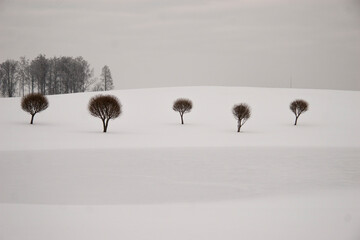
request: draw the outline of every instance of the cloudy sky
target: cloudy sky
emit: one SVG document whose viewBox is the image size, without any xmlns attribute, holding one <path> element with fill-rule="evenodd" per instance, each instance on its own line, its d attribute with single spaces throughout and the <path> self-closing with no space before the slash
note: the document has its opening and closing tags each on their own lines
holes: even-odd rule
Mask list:
<svg viewBox="0 0 360 240">
<path fill-rule="evenodd" d="M 21 56 L 32 58 L 41 53 L 51 56 L 83 56 L 94 68 L 95 74 L 99 76 L 102 65 L 109 65 L 117 89 L 128 88 L 194 85 L 221 85 L 277 87 L 289 87 L 291 78 L 293 87 L 306 88 L 320 88 L 360 90 L 360 0 L 118 0 L 0 0 L 0 61 L 10 58 L 17 59 Z"/>
</svg>

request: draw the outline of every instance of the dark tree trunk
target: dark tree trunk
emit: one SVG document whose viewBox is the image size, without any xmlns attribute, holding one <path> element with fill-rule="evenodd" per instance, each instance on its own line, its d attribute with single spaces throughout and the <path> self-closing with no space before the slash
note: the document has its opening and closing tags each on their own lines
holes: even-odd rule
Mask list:
<svg viewBox="0 0 360 240">
<path fill-rule="evenodd" d="M 23 77 L 22 82 L 22 96 L 24 96 L 25 88 L 25 82 Z"/>
<path fill-rule="evenodd" d="M 35 114 L 30 115 L 32 116 L 31 119 L 31 120 L 30 124 L 33 124 L 33 121 Z"/>
<path fill-rule="evenodd" d="M 180 114 L 181 118 L 181 124 L 184 124 L 183 118 L 183 114 Z"/>
<path fill-rule="evenodd" d="M 105 132 L 107 132 L 108 126 L 108 124 L 110 119 L 107 119 L 105 125 Z"/>
<path fill-rule="evenodd" d="M 102 119 L 103 125 L 103 132 L 106 132 L 107 130 L 106 124 L 105 123 L 105 119 Z"/>
<path fill-rule="evenodd" d="M 52 75 L 50 71 L 49 78 L 48 89 L 48 93 L 49 95 L 53 94 L 52 87 Z"/>
<path fill-rule="evenodd" d="M 32 75 L 31 80 L 31 93 L 34 93 L 34 78 Z"/>
<path fill-rule="evenodd" d="M 242 125 L 241 120 L 238 120 L 237 131 L 238 132 L 240 132 Z"/>
<path fill-rule="evenodd" d="M 104 90 L 107 91 L 107 79 L 105 78 L 107 78 L 105 73 L 104 80 Z"/>
<path fill-rule="evenodd" d="M 297 125 L 298 117 L 300 116 L 296 116 L 295 122 L 294 125 Z"/>
<path fill-rule="evenodd" d="M 103 132 L 107 132 L 108 124 L 110 119 L 106 119 L 106 121 L 104 118 L 103 123 Z"/>
</svg>

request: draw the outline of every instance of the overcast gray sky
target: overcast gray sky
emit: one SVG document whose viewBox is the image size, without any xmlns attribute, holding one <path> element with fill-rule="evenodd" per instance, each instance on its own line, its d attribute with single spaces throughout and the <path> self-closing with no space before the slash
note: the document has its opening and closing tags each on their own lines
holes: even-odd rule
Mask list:
<svg viewBox="0 0 360 240">
<path fill-rule="evenodd" d="M 360 0 L 118 0 L 0 0 L 0 61 L 10 58 L 16 59 L 24 55 L 31 59 L 40 53 L 51 56 L 83 56 L 94 68 L 95 74 L 99 75 L 102 65 L 109 65 L 117 89 L 151 87 L 195 85 L 211 85 L 288 87 L 292 78 L 293 87 L 360 90 Z"/>
</svg>

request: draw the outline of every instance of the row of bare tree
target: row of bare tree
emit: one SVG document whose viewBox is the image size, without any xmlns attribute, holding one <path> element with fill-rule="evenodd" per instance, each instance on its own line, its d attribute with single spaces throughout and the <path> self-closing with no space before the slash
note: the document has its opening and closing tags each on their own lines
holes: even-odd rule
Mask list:
<svg viewBox="0 0 360 240">
<path fill-rule="evenodd" d="M 232 110 L 233 115 L 237 121 L 237 132 L 240 132 L 241 128 L 250 117 L 251 115 L 251 110 L 250 106 L 245 103 L 241 103 L 234 106 Z M 192 108 L 193 105 L 191 100 L 183 98 L 180 98 L 175 101 L 173 105 L 173 110 L 177 112 L 179 112 L 181 119 L 181 124 L 185 124 L 183 118 L 184 114 L 190 112 Z M 305 100 L 299 99 L 292 101 L 290 105 L 290 110 L 294 113 L 295 117 L 295 121 L 294 125 L 297 125 L 297 122 L 300 115 L 308 110 L 308 104 Z"/>
<path fill-rule="evenodd" d="M 94 78 L 93 70 L 88 62 L 82 57 L 56 57 L 48 58 L 44 55 L 40 54 L 36 58 L 32 60 L 22 57 L 18 60 L 6 60 L 0 64 L 0 96 L 9 97 L 23 96 L 29 93 L 38 93 L 46 95 L 83 92 L 88 91 L 106 91 L 114 88 L 111 72 L 108 66 L 103 66 L 100 79 Z"/>
<path fill-rule="evenodd" d="M 91 98 L 89 102 L 88 109 L 91 115 L 99 118 L 102 120 L 103 128 L 103 132 L 107 132 L 109 121 L 118 117 L 122 112 L 122 105 L 116 96 L 110 95 L 98 95 Z M 31 124 L 33 124 L 34 117 L 37 113 L 46 109 L 49 105 L 47 98 L 43 95 L 39 93 L 34 94 L 28 94 L 22 98 L 21 106 L 23 110 L 31 114 Z M 246 103 L 234 105 L 232 111 L 233 115 L 237 121 L 237 132 L 240 132 L 241 128 L 250 117 L 251 115 L 251 109 Z M 192 101 L 188 99 L 180 98 L 175 101 L 173 105 L 173 110 L 180 113 L 181 120 L 181 124 L 185 124 L 183 118 L 184 114 L 190 112 L 193 106 Z M 308 103 L 303 100 L 299 99 L 294 101 L 290 104 L 290 109 L 295 115 L 295 121 L 294 125 L 297 125 L 297 122 L 300 115 L 308 110 Z"/>
<path fill-rule="evenodd" d="M 234 105 L 233 109 L 232 110 L 233 115 L 237 121 L 237 132 L 241 132 L 240 131 L 241 128 L 250 117 L 251 115 L 251 111 L 250 107 L 246 104 L 245 103 L 241 103 L 241 104 Z M 179 112 L 181 120 L 181 124 L 185 124 L 183 118 L 184 114 L 190 112 L 192 108 L 193 105 L 191 100 L 184 98 L 179 98 L 174 102 L 173 106 L 173 110 L 177 112 Z"/>
</svg>

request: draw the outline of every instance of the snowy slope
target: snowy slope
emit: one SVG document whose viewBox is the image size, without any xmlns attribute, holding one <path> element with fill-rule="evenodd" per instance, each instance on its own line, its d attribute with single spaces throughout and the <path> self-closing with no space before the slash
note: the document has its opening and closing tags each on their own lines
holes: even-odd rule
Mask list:
<svg viewBox="0 0 360 240">
<path fill-rule="evenodd" d="M 0 116 L 1 132 L 0 140 L 1 144 L 0 150 L 68 149 L 107 148 L 181 147 L 237 146 L 283 146 L 334 147 L 360 147 L 359 135 L 360 129 L 360 112 L 355 109 L 360 103 L 360 92 L 315 90 L 243 88 L 237 87 L 183 87 L 181 88 L 172 88 L 125 90 L 109 92 L 119 98 L 123 106 L 123 113 L 120 118 L 110 122 L 108 134 L 103 134 L 101 120 L 91 116 L 87 111 L 87 105 L 90 98 L 95 93 L 86 93 L 49 97 L 50 107 L 45 111 L 35 116 L 35 126 L 29 126 L 30 116 L 20 109 L 20 98 L 10 99 L 0 99 L 2 112 Z M 243 133 L 236 133 L 236 122 L 231 113 L 231 109 L 234 104 L 243 102 L 248 103 L 252 108 L 252 116 L 242 129 Z M 193 100 L 194 106 L 192 112 L 185 115 L 185 126 L 179 126 L 180 116 L 171 109 L 173 101 L 179 97 L 186 97 Z M 302 98 L 308 101 L 311 109 L 300 117 L 298 127 L 293 127 L 294 115 L 289 109 L 289 103 L 296 98 Z"/>
<path fill-rule="evenodd" d="M 360 240 L 360 129 L 359 125 L 360 113 L 353 110 L 360 104 L 360 92 L 288 89 L 270 89 L 227 87 L 184 87 L 179 88 L 144 89 L 114 91 L 109 93 L 117 95 L 124 107 L 123 115 L 110 123 L 108 134 L 103 134 L 100 120 L 90 116 L 86 109 L 89 98 L 95 93 L 87 93 L 49 97 L 50 107 L 44 112 L 37 115 L 33 127 L 29 123 L 31 117 L 20 109 L 20 99 L 0 99 L 0 107 L 5 114 L 0 115 L 0 239 L 19 240 L 108 239 L 207 240 L 234 239 L 276 240 L 281 239 Z M 252 117 L 244 126 L 241 133 L 236 133 L 236 122 L 230 112 L 234 103 L 247 102 L 252 108 Z M 188 97 L 194 101 L 194 110 L 185 116 L 185 125 L 181 126 L 179 115 L 171 110 L 172 102 L 178 97 Z M 300 117 L 298 126 L 292 126 L 294 118 L 287 105 L 296 98 L 302 98 L 310 102 L 310 110 Z"/>
</svg>

